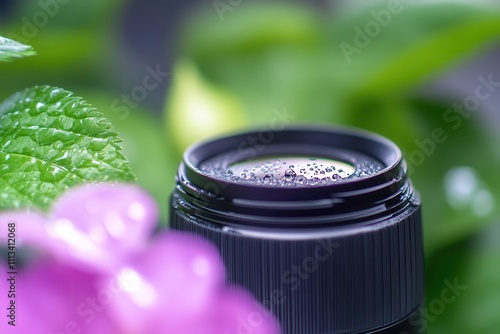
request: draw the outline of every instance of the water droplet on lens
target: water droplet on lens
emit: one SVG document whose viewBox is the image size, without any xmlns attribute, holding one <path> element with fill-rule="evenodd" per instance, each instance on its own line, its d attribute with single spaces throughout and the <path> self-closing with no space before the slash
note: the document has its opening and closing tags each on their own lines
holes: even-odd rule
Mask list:
<svg viewBox="0 0 500 334">
<path fill-rule="evenodd" d="M 296 173 L 291 169 L 287 169 L 285 172 L 285 177 L 284 175 L 285 181 L 294 181 L 292 180 L 296 177 Z"/>
<path fill-rule="evenodd" d="M 321 180 L 317 177 L 315 177 L 313 178 L 309 181 L 310 186 L 311 185 L 315 185 L 319 183 L 320 181 Z"/>
</svg>

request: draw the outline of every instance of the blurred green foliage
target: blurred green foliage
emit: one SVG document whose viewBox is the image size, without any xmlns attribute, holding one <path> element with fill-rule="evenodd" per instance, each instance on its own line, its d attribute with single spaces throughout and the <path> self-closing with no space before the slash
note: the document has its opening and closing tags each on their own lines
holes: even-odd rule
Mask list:
<svg viewBox="0 0 500 334">
<path fill-rule="evenodd" d="M 468 287 L 444 312 L 429 319 L 429 333 L 498 333 L 500 322 L 500 249 L 490 245 L 500 240 L 498 232 L 500 189 L 500 182 L 495 173 L 500 164 L 496 136 L 485 129 L 476 113 L 458 120 L 452 106 L 464 101 L 465 96 L 455 100 L 449 97 L 431 99 L 419 93 L 418 88 L 445 71 L 460 65 L 465 60 L 500 38 L 500 13 L 498 9 L 473 3 L 463 4 L 402 1 L 397 13 L 385 16 L 389 1 L 370 6 L 365 4 L 353 9 L 320 10 L 293 2 L 243 2 L 220 16 L 211 4 L 192 13 L 185 21 L 177 46 L 178 60 L 173 66 L 172 81 L 165 105 L 165 117 L 161 122 L 143 105 L 124 115 L 111 108 L 122 92 L 114 63 L 123 56 L 116 32 L 127 0 L 92 1 L 72 1 L 60 6 L 58 14 L 31 36 L 22 36 L 27 23 L 40 9 L 37 1 L 23 1 L 9 21 L 0 24 L 0 34 L 9 37 L 21 36 L 20 41 L 33 46 L 39 55 L 7 64 L 0 63 L 0 100 L 18 90 L 36 84 L 53 84 L 70 89 L 103 112 L 123 139 L 124 150 L 140 184 L 156 196 L 166 222 L 167 199 L 174 185 L 174 174 L 184 148 L 197 139 L 245 126 L 268 126 L 275 109 L 287 108 L 297 122 L 316 122 L 356 126 L 377 132 L 394 140 L 402 149 L 412 168 L 412 179 L 423 197 L 427 266 L 427 307 L 440 298 L 446 280 L 452 281 L 456 277 Z M 454 204 L 450 177 L 469 177 L 470 191 L 461 203 Z M 447 137 L 431 150 L 426 146 L 437 128 Z M 379 31 L 368 36 L 366 29 L 378 16 L 381 21 Z M 493 201 L 493 206 L 478 205 L 478 199 Z M 360 29 L 367 37 L 360 36 L 356 28 Z M 487 78 L 489 73 L 476 73 Z M 414 159 L 423 156 L 423 163 Z"/>
</svg>

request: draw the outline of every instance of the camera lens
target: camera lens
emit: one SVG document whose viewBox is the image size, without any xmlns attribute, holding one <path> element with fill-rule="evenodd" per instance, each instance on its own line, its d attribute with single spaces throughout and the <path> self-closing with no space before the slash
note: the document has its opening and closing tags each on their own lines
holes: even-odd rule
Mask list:
<svg viewBox="0 0 500 334">
<path fill-rule="evenodd" d="M 195 144 L 186 151 L 177 176 L 177 185 L 171 199 L 171 226 L 176 229 L 198 233 L 218 246 L 226 265 L 229 281 L 246 288 L 268 309 L 279 318 L 284 334 L 377 333 L 416 333 L 415 325 L 420 321 L 416 316 L 423 299 L 423 259 L 420 199 L 406 174 L 406 165 L 397 146 L 381 136 L 353 129 L 300 126 L 277 131 L 251 131 Z M 259 315 L 253 314 L 242 320 L 246 326 L 258 326 Z"/>
</svg>

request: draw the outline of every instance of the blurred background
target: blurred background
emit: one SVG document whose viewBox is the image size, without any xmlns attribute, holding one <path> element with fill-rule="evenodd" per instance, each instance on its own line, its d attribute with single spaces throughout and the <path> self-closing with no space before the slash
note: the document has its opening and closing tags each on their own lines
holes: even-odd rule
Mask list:
<svg viewBox="0 0 500 334">
<path fill-rule="evenodd" d="M 0 101 L 25 87 L 46 84 L 63 87 L 86 99 L 107 116 L 123 139 L 123 146 L 140 183 L 156 197 L 162 208 L 163 225 L 167 225 L 167 201 L 174 184 L 174 175 L 184 149 L 195 140 L 252 126 L 269 127 L 275 115 L 282 115 L 282 122 L 309 122 L 348 125 L 375 131 L 392 139 L 403 149 L 413 181 L 421 193 L 424 205 L 427 277 L 424 311 L 429 333 L 500 333 L 500 178 L 497 173 L 500 167 L 500 4 L 496 1 L 375 1 L 264 1 L 225 0 L 205 1 L 113 0 L 0 0 L 0 34 L 33 46 L 38 55 L 2 65 L 0 80 Z M 457 282 L 463 287 L 453 298 L 443 298 L 443 291 Z"/>
</svg>

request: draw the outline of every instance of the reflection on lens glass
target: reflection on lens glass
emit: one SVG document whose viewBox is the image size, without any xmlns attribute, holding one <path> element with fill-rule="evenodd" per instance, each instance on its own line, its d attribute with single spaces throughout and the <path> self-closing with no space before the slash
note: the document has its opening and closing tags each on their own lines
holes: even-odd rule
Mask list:
<svg viewBox="0 0 500 334">
<path fill-rule="evenodd" d="M 270 183 L 279 181 L 288 183 L 303 184 L 309 183 L 314 184 L 319 182 L 324 183 L 335 182 L 348 177 L 355 172 L 354 166 L 348 164 L 337 160 L 307 157 L 300 157 L 296 156 L 292 157 L 273 157 L 254 159 L 230 165 L 227 172 L 243 180 L 247 180 L 266 181 Z"/>
<path fill-rule="evenodd" d="M 224 163 L 229 156 L 218 156 L 205 162 L 200 167 L 200 171 L 222 180 L 253 185 L 275 186 L 282 187 L 313 186 L 335 184 L 339 182 L 364 178 L 374 175 L 384 169 L 383 165 L 374 159 L 362 158 L 351 163 L 331 158 L 304 156 L 261 156 L 257 158 L 229 164 Z"/>
</svg>

